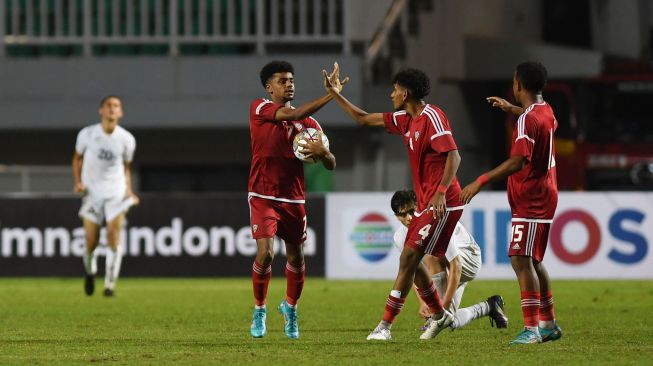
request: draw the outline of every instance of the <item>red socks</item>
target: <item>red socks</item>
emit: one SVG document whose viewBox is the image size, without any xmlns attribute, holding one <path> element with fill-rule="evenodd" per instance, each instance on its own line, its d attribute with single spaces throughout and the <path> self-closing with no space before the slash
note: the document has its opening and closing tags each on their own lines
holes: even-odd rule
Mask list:
<svg viewBox="0 0 653 366">
<path fill-rule="evenodd" d="M 521 303 L 524 321 L 524 325 L 527 327 L 538 327 L 539 322 L 540 304 L 540 293 L 531 291 L 521 291 Z"/>
<path fill-rule="evenodd" d="M 271 265 L 266 266 L 268 267 L 263 267 L 255 261 L 252 268 L 252 275 L 253 289 L 255 301 L 255 305 L 260 306 L 265 305 L 267 295 L 268 287 L 271 277 Z"/>
<path fill-rule="evenodd" d="M 432 313 L 436 314 L 442 312 L 443 309 L 442 304 L 436 289 L 435 284 L 432 280 L 429 286 L 423 289 L 418 287 L 416 290 L 421 299 L 427 304 Z"/>
<path fill-rule="evenodd" d="M 386 323 L 392 324 L 395 318 L 400 312 L 405 302 L 405 297 L 404 299 L 389 295 L 386 305 L 384 314 L 383 319 Z"/>
<path fill-rule="evenodd" d="M 549 291 L 545 296 L 541 297 L 539 311 L 539 321 L 553 321 L 555 318 L 553 303 L 554 304 L 551 291 Z"/>
<path fill-rule="evenodd" d="M 285 275 L 287 280 L 286 300 L 289 305 L 295 305 L 300 297 L 303 289 L 305 278 L 305 264 L 303 263 L 299 266 L 295 266 L 288 262 L 287 262 L 285 271 Z"/>
</svg>

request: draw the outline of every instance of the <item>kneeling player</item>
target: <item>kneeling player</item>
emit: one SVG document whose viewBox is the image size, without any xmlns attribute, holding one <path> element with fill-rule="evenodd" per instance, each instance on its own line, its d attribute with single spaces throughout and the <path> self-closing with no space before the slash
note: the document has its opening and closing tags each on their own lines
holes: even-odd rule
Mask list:
<svg viewBox="0 0 653 366">
<path fill-rule="evenodd" d="M 432 277 L 444 307 L 449 309 L 454 315 L 454 321 L 448 326 L 454 329 L 461 328 L 476 319 L 489 315 L 492 326 L 496 322 L 497 328 L 506 328 L 508 323 L 503 307 L 503 298 L 499 295 L 491 296 L 486 300 L 469 307 L 459 309 L 466 285 L 475 278 L 481 267 L 481 253 L 479 247 L 471 235 L 459 221 L 452 236 L 444 258 L 437 258 L 430 255 L 425 255 L 419 270 L 424 275 Z M 404 244 L 409 225 L 412 220 L 416 206 L 416 196 L 414 191 L 410 190 L 396 191 L 391 200 L 391 207 L 397 218 L 403 225 L 395 233 L 394 238 L 395 246 L 401 250 Z M 419 314 L 430 322 L 431 313 L 428 307 L 418 295 L 420 306 Z"/>
</svg>

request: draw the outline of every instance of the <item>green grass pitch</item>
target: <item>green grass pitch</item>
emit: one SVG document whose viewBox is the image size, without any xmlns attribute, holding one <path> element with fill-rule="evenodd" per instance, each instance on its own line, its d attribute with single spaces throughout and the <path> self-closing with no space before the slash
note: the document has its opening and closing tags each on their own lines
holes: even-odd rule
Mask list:
<svg viewBox="0 0 653 366">
<path fill-rule="evenodd" d="M 122 279 L 117 286 L 117 298 L 104 298 L 100 292 L 89 298 L 82 293 L 82 279 L 0 279 L 0 364 L 88 364 L 137 365 L 141 364 L 290 365 L 382 365 L 391 364 L 414 365 L 508 365 L 653 364 L 653 281 L 553 281 L 556 313 L 565 335 L 558 342 L 509 348 L 508 343 L 521 329 L 519 292 L 516 281 L 477 281 L 468 285 L 462 304 L 469 305 L 496 293 L 503 294 L 511 324 L 507 330 L 492 329 L 487 318 L 478 320 L 463 329 L 452 332 L 446 331 L 431 341 L 418 340 L 420 322 L 416 314 L 416 302 L 412 292 L 393 329 L 394 340 L 386 343 L 369 342 L 364 339 L 381 317 L 391 281 L 330 281 L 308 277 L 299 308 L 300 340 L 290 341 L 284 336 L 281 316 L 275 310 L 285 291 L 285 278 L 274 277 L 269 291 L 268 334 L 264 339 L 252 339 L 249 335 L 252 307 L 251 285 L 249 279 Z M 101 291 L 101 278 L 95 283 Z"/>
</svg>

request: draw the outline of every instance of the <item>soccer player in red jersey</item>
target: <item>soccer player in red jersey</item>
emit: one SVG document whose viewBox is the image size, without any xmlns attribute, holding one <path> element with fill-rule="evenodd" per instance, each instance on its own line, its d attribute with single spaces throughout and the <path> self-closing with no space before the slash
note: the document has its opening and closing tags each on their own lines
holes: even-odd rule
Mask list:
<svg viewBox="0 0 653 366">
<path fill-rule="evenodd" d="M 515 98 L 521 107 L 515 106 L 498 97 L 489 97 L 488 101 L 492 106 L 520 115 L 513 133 L 513 142 L 509 158 L 497 167 L 481 176 L 474 182 L 465 187 L 460 196 L 463 202 L 468 203 L 481 189 L 487 183 L 508 177 L 508 197 L 512 213 L 512 236 L 509 250 L 512 266 L 517 276 L 521 291 L 521 302 L 525 328 L 510 344 L 518 344 L 537 343 L 560 339 L 562 332 L 555 319 L 550 281 L 547 271 L 542 262 L 547 245 L 549 228 L 556 210 L 558 197 L 556 176 L 554 136 L 557 124 L 552 108 L 543 100 L 542 93 L 547 77 L 547 71 L 543 65 L 538 62 L 529 61 L 518 65 L 513 76 L 513 91 Z"/>
<path fill-rule="evenodd" d="M 391 96 L 395 113 L 368 113 L 354 105 L 341 95 L 337 83 L 338 78 L 337 71 L 330 76 L 323 71 L 327 88 L 336 101 L 354 120 L 363 125 L 383 127 L 389 132 L 402 138 L 407 148 L 417 200 L 417 208 L 409 227 L 400 259 L 400 266 L 394 286 L 387 300 L 383 319 L 366 339 L 371 340 L 391 340 L 390 329 L 395 318 L 400 312 L 413 282 L 417 287 L 418 294 L 430 308 L 432 316 L 426 330 L 419 338 L 426 339 L 433 338 L 453 321 L 453 315 L 443 307 L 434 283 L 425 271 L 416 271 L 425 253 L 441 258 L 445 255 L 450 239 L 463 210 L 463 204 L 459 201 L 460 186 L 456 177 L 456 173 L 461 160 L 446 116 L 439 108 L 422 100 L 430 91 L 430 81 L 422 71 L 415 69 L 405 69 L 394 76 Z"/>
<path fill-rule="evenodd" d="M 304 265 L 303 244 L 306 238 L 307 221 L 304 206 L 305 199 L 303 162 L 295 157 L 292 147 L 294 136 L 305 128 L 322 129 L 312 115 L 333 98 L 328 94 L 295 108 L 291 106 L 295 91 L 293 65 L 284 61 L 272 61 L 264 66 L 260 72 L 260 81 L 271 99 L 256 99 L 251 104 L 249 113 L 252 159 L 248 187 L 248 196 L 252 234 L 257 244 L 257 252 L 253 266 L 252 273 L 255 307 L 250 333 L 255 339 L 266 335 L 266 300 L 268 285 L 271 278 L 271 265 L 273 258 L 273 239 L 275 234 L 285 241 L 287 260 L 285 273 L 287 281 L 286 299 L 277 308 L 285 318 L 285 333 L 291 340 L 299 337 L 297 318 L 297 303 L 304 285 Z M 305 144 L 304 155 L 317 157 L 327 170 L 335 169 L 336 158 L 319 140 Z M 341 88 L 344 83 L 336 80 L 336 88 Z"/>
</svg>

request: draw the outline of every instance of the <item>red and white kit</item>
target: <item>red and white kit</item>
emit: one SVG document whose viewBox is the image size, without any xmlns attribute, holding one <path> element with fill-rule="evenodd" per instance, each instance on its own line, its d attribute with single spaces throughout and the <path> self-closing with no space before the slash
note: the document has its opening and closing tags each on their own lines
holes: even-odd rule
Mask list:
<svg viewBox="0 0 653 366">
<path fill-rule="evenodd" d="M 542 261 L 547 245 L 549 230 L 557 205 L 558 195 L 555 162 L 555 147 L 554 134 L 558 124 L 552 109 L 546 102 L 530 105 L 519 118 L 513 134 L 513 144 L 511 150 L 511 156 L 524 156 L 528 161 L 523 169 L 511 175 L 508 180 L 508 197 L 512 212 L 512 236 L 509 251 L 510 256 L 519 255 L 530 256 L 538 261 Z"/>
<path fill-rule="evenodd" d="M 248 185 L 250 212 L 250 219 L 252 234 L 255 239 L 272 237 L 277 235 L 288 243 L 299 244 L 306 239 L 306 217 L 304 209 L 305 196 L 304 189 L 304 172 L 303 163 L 295 157 L 292 148 L 293 137 L 305 128 L 323 129 L 312 116 L 299 121 L 274 121 L 276 110 L 284 106 L 265 99 L 256 99 L 251 103 L 249 121 L 250 127 L 252 159 Z"/>
<path fill-rule="evenodd" d="M 462 214 L 464 205 L 459 198 L 461 190 L 458 178 L 454 178 L 446 193 L 446 204 L 447 208 L 444 216 L 441 220 L 433 219 L 433 212 L 427 212 L 428 204 L 430 200 L 436 193 L 444 172 L 448 151 L 458 150 L 451 131 L 449 122 L 442 110 L 432 105 L 427 104 L 420 115 L 414 119 L 404 110 L 391 113 L 383 113 L 385 128 L 389 133 L 403 136 L 407 148 L 412 171 L 414 188 L 417 199 L 417 210 L 408 230 L 405 245 L 425 253 L 440 257 L 444 256 L 452 234 L 458 221 Z"/>
</svg>

